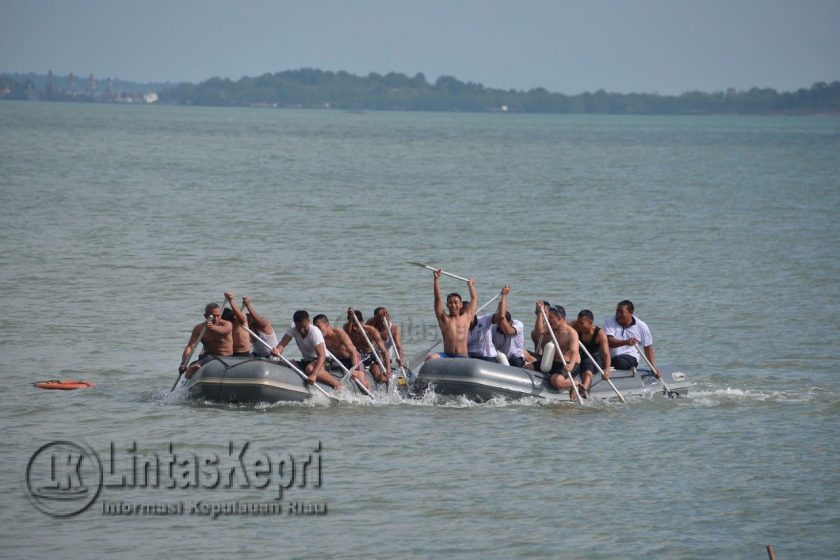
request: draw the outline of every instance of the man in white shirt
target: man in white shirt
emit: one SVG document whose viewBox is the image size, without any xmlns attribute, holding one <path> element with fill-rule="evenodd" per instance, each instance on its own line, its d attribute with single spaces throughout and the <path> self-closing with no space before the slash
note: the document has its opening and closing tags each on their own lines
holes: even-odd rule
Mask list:
<svg viewBox="0 0 840 560">
<path fill-rule="evenodd" d="M 604 331 L 607 336 L 611 357 L 611 365 L 616 369 L 628 370 L 638 366 L 640 356 L 635 344 L 641 344 L 648 359 L 654 366 L 654 374 L 658 379 L 659 373 L 655 365 L 653 342 L 650 330 L 646 323 L 634 316 L 634 304 L 628 300 L 623 300 L 617 304 L 615 315 L 607 318 L 604 324 Z"/>
<path fill-rule="evenodd" d="M 294 312 L 293 323 L 284 335 L 280 342 L 271 353 L 277 355 L 282 354 L 289 342 L 294 338 L 302 356 L 298 367 L 307 375 L 309 383 L 314 384 L 316 380 L 327 384 L 334 388 L 338 388 L 340 384 L 337 379 L 328 374 L 324 368 L 326 352 L 324 338 L 320 330 L 310 323 L 309 313 L 304 310 Z"/>
<path fill-rule="evenodd" d="M 506 356 L 510 365 L 514 367 L 524 367 L 525 363 L 524 334 L 524 325 L 521 321 L 513 319 L 507 309 L 507 297 L 510 292 L 510 286 L 504 286 L 501 291 L 501 297 L 496 314 L 493 318 L 492 340 L 495 348 Z"/>
<path fill-rule="evenodd" d="M 471 358 L 494 362 L 496 362 L 496 356 L 497 352 L 493 344 L 493 339 L 492 335 L 494 314 L 486 314 L 478 316 L 474 316 L 469 327 L 467 343 L 468 356 Z M 464 307 L 469 307 L 469 301 L 464 302 Z"/>
</svg>

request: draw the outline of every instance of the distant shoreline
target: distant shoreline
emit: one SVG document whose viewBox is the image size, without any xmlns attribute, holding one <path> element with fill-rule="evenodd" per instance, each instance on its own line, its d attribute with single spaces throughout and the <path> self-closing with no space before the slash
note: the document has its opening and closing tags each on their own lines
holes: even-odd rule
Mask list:
<svg viewBox="0 0 840 560">
<path fill-rule="evenodd" d="M 70 75 L 0 74 L 0 99 L 107 103 L 152 104 L 268 108 L 330 109 L 354 112 L 375 111 L 481 112 L 500 113 L 555 114 L 682 115 L 840 115 L 840 82 L 819 82 L 793 92 L 779 92 L 765 87 L 709 93 L 695 91 L 676 95 L 610 93 L 603 90 L 572 95 L 553 93 L 541 88 L 524 91 L 495 89 L 445 76 L 432 83 L 427 82 L 423 73 L 412 77 L 394 72 L 384 75 L 372 73 L 364 77 L 342 72 L 301 69 L 233 80 L 212 78 L 196 84 L 138 83 L 107 79 L 104 83 L 93 76 L 83 79 Z"/>
</svg>

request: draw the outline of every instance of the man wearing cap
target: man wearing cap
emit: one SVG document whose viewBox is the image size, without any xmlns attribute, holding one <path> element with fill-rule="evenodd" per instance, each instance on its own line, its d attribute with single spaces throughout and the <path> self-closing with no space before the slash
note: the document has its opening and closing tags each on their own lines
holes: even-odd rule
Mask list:
<svg viewBox="0 0 840 560">
<path fill-rule="evenodd" d="M 645 354 L 651 364 L 655 364 L 652 334 L 646 323 L 634 316 L 634 304 L 628 300 L 623 300 L 617 304 L 615 315 L 607 318 L 604 324 L 604 331 L 607 336 L 612 365 L 616 369 L 628 370 L 638 366 L 640 356 L 636 347 L 639 343 L 643 346 Z M 654 376 L 660 378 L 658 370 L 654 365 Z"/>
<path fill-rule="evenodd" d="M 510 313 L 507 309 L 507 297 L 510 292 L 510 286 L 504 286 L 501 291 L 501 298 L 496 313 L 493 317 L 492 341 L 495 348 L 506 356 L 509 364 L 515 367 L 523 367 L 525 363 L 525 356 L 527 352 L 524 347 L 524 324 L 520 321 L 512 318 Z"/>
<path fill-rule="evenodd" d="M 549 308 L 547 315 L 550 327 L 561 348 L 555 350 L 555 357 L 549 372 L 551 385 L 558 389 L 569 388 L 572 395 L 572 383 L 571 378 L 579 373 L 580 359 L 578 334 L 565 320 L 566 314 L 565 309 L 559 305 L 554 305 Z M 551 335 L 546 328 L 545 322 L 542 318 L 543 302 L 539 301 L 536 305 L 539 317 L 535 326 L 535 333 L 544 340 L 551 340 Z M 539 367 L 542 356 L 538 356 L 536 362 L 526 365 L 526 369 L 535 369 L 535 363 Z M 565 368 L 562 364 L 565 359 Z M 577 387 L 582 388 L 579 382 Z"/>
</svg>

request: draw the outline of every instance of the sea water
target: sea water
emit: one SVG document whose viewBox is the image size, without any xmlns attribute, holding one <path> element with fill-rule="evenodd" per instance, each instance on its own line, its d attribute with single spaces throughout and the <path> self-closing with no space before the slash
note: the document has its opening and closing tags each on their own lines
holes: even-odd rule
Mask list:
<svg viewBox="0 0 840 560">
<path fill-rule="evenodd" d="M 0 532 L 3 557 L 148 557 L 162 555 L 361 558 L 366 557 L 762 558 L 769 543 L 782 559 L 840 556 L 837 348 L 840 301 L 840 119 L 832 117 L 642 116 L 393 113 L 3 102 L 0 106 L 0 294 L 0 352 L 3 374 Z M 657 362 L 678 365 L 695 385 L 686 399 L 646 398 L 587 407 L 498 400 L 483 404 L 430 398 L 248 406 L 190 402 L 170 392 L 190 329 L 201 320 L 204 305 L 231 289 L 238 301 L 245 294 L 282 331 L 298 308 L 341 322 L 349 305 L 369 314 L 383 304 L 402 327 L 408 355 L 421 352 L 435 340 L 431 273 L 405 263 L 422 261 L 476 279 L 480 303 L 510 284 L 510 311 L 530 328 L 537 298 L 564 305 L 571 315 L 589 307 L 600 325 L 621 299 L 630 299 L 653 331 Z M 38 476 L 54 483 L 87 481 L 101 490 L 87 509 L 77 514 L 36 497 Z M 37 390 L 30 383 L 55 378 L 88 378 L 96 388 L 69 392 Z M 282 513 L 255 515 L 234 508 L 274 503 Z M 467 292 L 463 283 L 444 277 L 443 290 Z M 157 487 L 141 465 L 157 459 Z M 64 458 L 86 452 L 85 470 Z M 57 476 L 49 476 L 47 457 L 58 457 Z"/>
</svg>

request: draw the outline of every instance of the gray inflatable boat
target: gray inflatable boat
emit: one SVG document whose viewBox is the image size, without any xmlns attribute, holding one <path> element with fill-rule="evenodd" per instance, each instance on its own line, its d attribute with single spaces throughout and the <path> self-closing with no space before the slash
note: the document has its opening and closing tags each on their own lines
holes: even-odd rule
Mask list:
<svg viewBox="0 0 840 560">
<path fill-rule="evenodd" d="M 195 373 L 184 385 L 190 397 L 205 400 L 223 403 L 272 403 L 284 401 L 299 402 L 321 393 L 304 381 L 299 374 L 279 361 L 265 358 L 237 357 L 224 357 L 211 360 L 198 369 Z M 357 395 L 363 395 L 356 383 L 351 380 L 344 380 L 346 374 L 341 370 L 329 372 L 341 382 L 343 389 Z M 376 387 L 370 372 L 364 372 L 372 390 Z M 316 383 L 330 395 L 333 391 L 331 387 L 320 382 Z"/>
<path fill-rule="evenodd" d="M 426 361 L 420 369 L 414 384 L 415 393 L 430 391 L 443 396 L 458 397 L 462 396 L 474 401 L 482 402 L 497 397 L 516 399 L 530 397 L 548 401 L 570 402 L 569 389 L 555 389 L 550 384 L 548 375 L 538 372 L 487 361 L 467 358 L 437 359 Z M 614 370 L 609 378 L 624 397 L 643 396 L 665 393 L 664 385 L 653 376 L 651 370 L 638 369 L 634 370 Z M 672 367 L 664 365 L 659 367 L 671 396 L 685 396 L 690 385 L 685 374 Z M 589 400 L 619 399 L 612 387 L 596 373 L 590 386 Z"/>
</svg>

